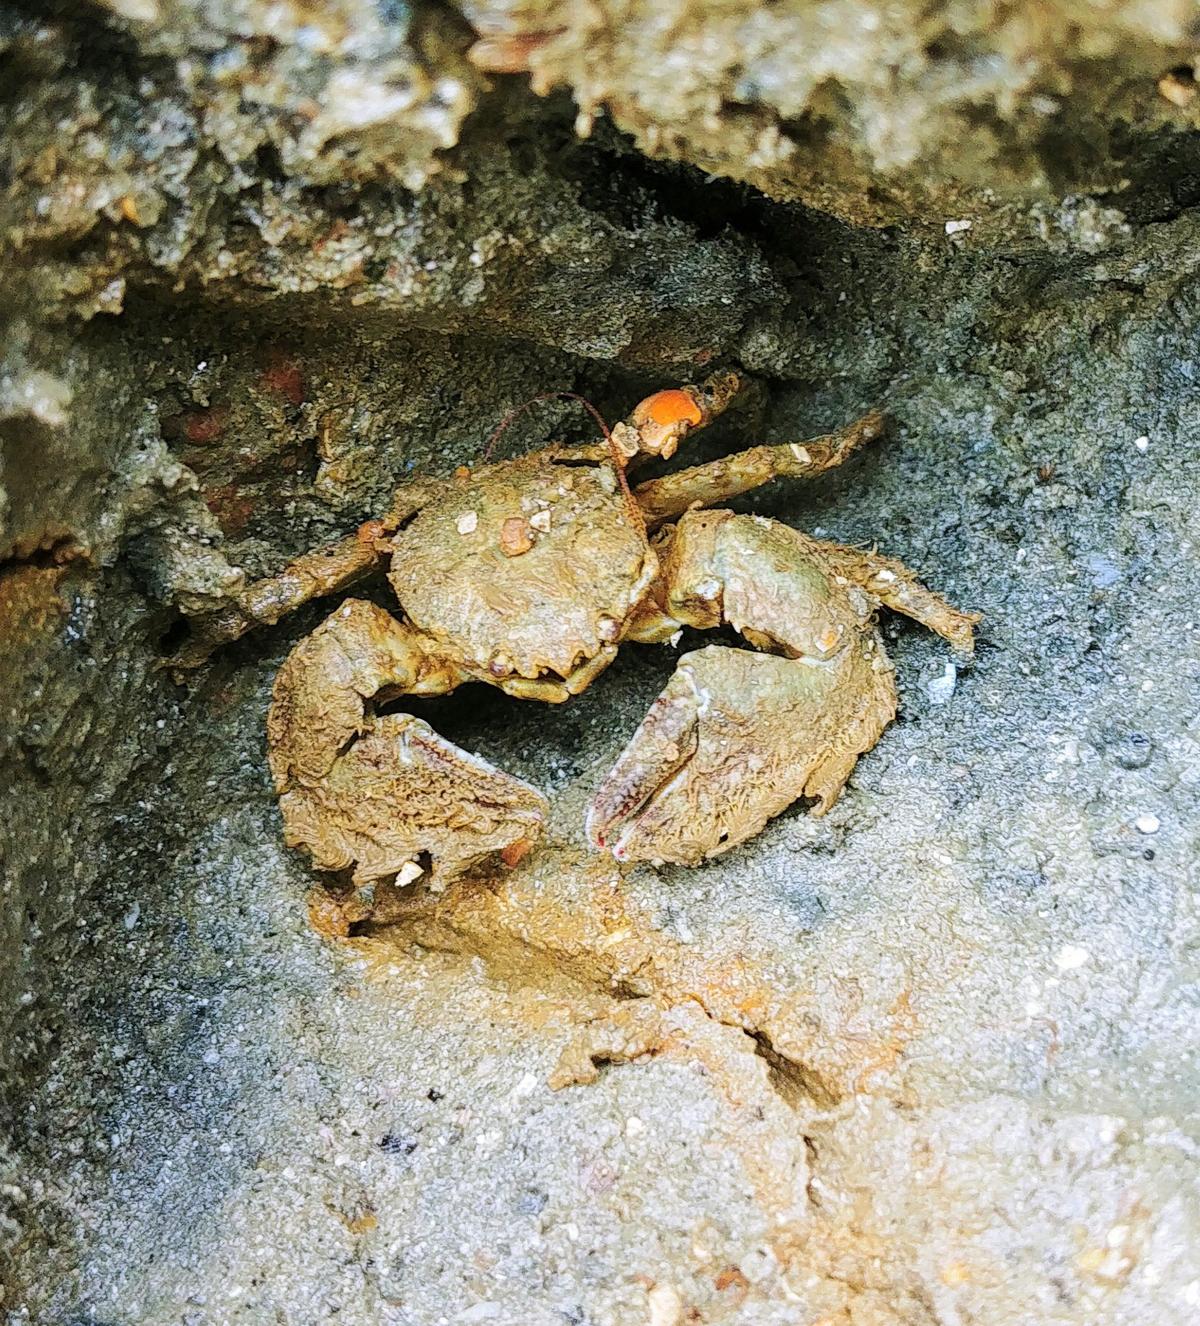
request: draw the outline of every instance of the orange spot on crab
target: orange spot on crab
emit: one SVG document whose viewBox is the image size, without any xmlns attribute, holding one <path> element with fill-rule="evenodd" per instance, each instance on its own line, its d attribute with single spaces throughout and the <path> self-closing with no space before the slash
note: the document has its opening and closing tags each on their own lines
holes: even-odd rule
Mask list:
<svg viewBox="0 0 1200 1326">
<path fill-rule="evenodd" d="M 703 413 L 692 395 L 682 389 L 664 389 L 645 398 L 636 408 L 632 417 L 635 424 L 647 422 L 666 427 L 681 423 L 696 426 L 702 422 Z"/>
<path fill-rule="evenodd" d="M 687 390 L 676 388 L 662 390 L 652 394 L 641 401 L 630 414 L 630 422 L 638 437 L 638 449 L 667 458 L 673 455 L 679 443 L 691 428 L 702 426 L 705 421 L 705 413 L 695 395 Z"/>
<path fill-rule="evenodd" d="M 520 862 L 526 858 L 532 849 L 534 844 L 528 838 L 520 838 L 504 847 L 499 854 L 505 866 L 515 868 Z"/>
</svg>

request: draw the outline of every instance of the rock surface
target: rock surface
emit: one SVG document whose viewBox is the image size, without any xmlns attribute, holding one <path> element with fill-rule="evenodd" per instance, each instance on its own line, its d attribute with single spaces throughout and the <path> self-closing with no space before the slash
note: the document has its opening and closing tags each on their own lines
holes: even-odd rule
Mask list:
<svg viewBox="0 0 1200 1326">
<path fill-rule="evenodd" d="M 0 1309 L 15 1323 L 595 1323 L 1039 1323 L 1174 1326 L 1200 1310 L 1196 1002 L 1200 801 L 1197 391 L 1200 243 L 1190 7 L 967 5 L 405 5 L 111 0 L 44 18 L 28 5 L 0 5 L 0 935 L 0 1206 Z M 441 732 L 549 792 L 555 817 L 547 849 L 492 887 L 387 897 L 357 926 L 282 843 L 261 735 L 274 670 L 319 609 L 231 647 L 188 689 L 155 666 L 189 612 L 378 511 L 396 482 L 470 461 L 508 408 L 550 386 L 582 390 L 613 418 L 642 393 L 716 363 L 741 364 L 762 388 L 691 451 L 803 438 L 883 403 L 897 420 L 890 440 L 809 489 L 778 484 L 746 505 L 845 542 L 873 540 L 986 621 L 970 670 L 916 628 L 891 624 L 902 712 L 825 821 L 789 813 L 748 846 L 704 868 L 618 871 L 583 852 L 582 805 L 673 667 L 670 648 L 631 648 L 586 695 L 553 712 L 470 688 L 421 711 Z M 565 402 L 522 417 L 505 447 L 588 433 Z"/>
</svg>

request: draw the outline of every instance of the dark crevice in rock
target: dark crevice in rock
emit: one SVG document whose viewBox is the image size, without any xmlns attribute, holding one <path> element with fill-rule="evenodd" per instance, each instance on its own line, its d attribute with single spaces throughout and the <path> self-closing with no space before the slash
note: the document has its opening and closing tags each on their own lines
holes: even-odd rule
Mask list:
<svg viewBox="0 0 1200 1326">
<path fill-rule="evenodd" d="M 841 1095 L 824 1076 L 803 1063 L 778 1053 L 769 1035 L 759 1029 L 746 1028 L 747 1035 L 754 1041 L 756 1053 L 768 1064 L 771 1083 L 777 1092 L 791 1108 L 809 1107 L 830 1108 L 838 1103 Z"/>
</svg>

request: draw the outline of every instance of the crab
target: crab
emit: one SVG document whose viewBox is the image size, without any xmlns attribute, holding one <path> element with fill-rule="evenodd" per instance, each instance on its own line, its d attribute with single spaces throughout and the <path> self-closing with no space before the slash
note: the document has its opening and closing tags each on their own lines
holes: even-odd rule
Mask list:
<svg viewBox="0 0 1200 1326">
<path fill-rule="evenodd" d="M 681 655 L 674 674 L 595 791 L 584 825 L 590 845 L 621 860 L 694 865 L 745 842 L 799 797 L 811 798 L 816 816 L 833 806 L 861 754 L 873 747 L 897 710 L 896 683 L 875 619 L 881 605 L 909 616 L 969 654 L 977 615 L 956 610 L 892 558 L 811 537 L 777 520 L 720 509 L 719 504 L 778 477 L 811 478 L 839 465 L 883 431 L 883 416 L 871 412 L 836 433 L 800 443 L 764 445 L 629 487 L 625 472 L 647 457 L 669 458 L 686 436 L 724 412 L 744 384 L 739 374 L 718 372 L 700 384 L 658 391 L 642 401 L 600 444 L 560 445 L 398 489 L 389 514 L 244 591 L 225 612 L 202 623 L 177 665 L 194 664 L 217 644 L 386 566 L 399 614 L 360 598 L 348 598 L 291 651 L 276 677 L 267 725 L 268 752 L 288 844 L 305 848 L 321 871 L 351 871 L 356 886 L 387 878 L 406 885 L 426 872 L 441 881 L 496 855 L 512 867 L 536 844 L 546 824 L 549 803 L 538 789 L 452 744 L 416 715 L 378 710 L 397 696 L 441 696 L 470 681 L 494 686 L 518 699 L 560 704 L 586 689 L 610 664 L 622 644 L 676 642 L 683 628 L 733 627 L 752 649 L 713 645 Z"/>
</svg>

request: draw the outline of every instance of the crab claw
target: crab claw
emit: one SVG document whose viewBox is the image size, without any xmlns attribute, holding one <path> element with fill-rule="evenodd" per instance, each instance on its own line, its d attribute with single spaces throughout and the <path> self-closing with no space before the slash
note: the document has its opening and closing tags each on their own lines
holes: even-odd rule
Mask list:
<svg viewBox="0 0 1200 1326">
<path fill-rule="evenodd" d="M 827 660 L 791 659 L 714 645 L 682 657 L 676 672 L 596 792 L 586 819 L 591 844 L 621 860 L 695 864 L 744 842 L 801 795 L 816 798 L 815 815 L 832 806 L 860 754 L 871 748 L 896 711 L 892 672 L 877 638 L 871 633 Z"/>
<path fill-rule="evenodd" d="M 540 838 L 549 808 L 540 791 L 439 736 L 426 722 L 410 714 L 375 714 L 374 698 L 380 694 L 445 694 L 462 678 L 455 665 L 437 654 L 417 631 L 366 600 L 348 600 L 293 649 L 276 679 L 268 722 L 268 757 L 280 800 L 286 843 L 307 849 L 319 870 L 352 870 L 356 886 L 391 877 L 406 885 L 427 872 L 440 882 L 495 854 L 514 867 Z"/>
<path fill-rule="evenodd" d="M 617 859 L 626 859 L 626 843 L 631 828 L 656 794 L 697 755 L 699 740 L 697 697 L 689 685 L 691 671 L 682 664 L 669 685 L 657 700 L 595 795 L 587 813 L 585 827 L 590 841 L 598 848 L 611 850 Z"/>
<path fill-rule="evenodd" d="M 318 869 L 335 870 L 352 868 L 356 885 L 391 876 L 406 884 L 430 869 L 435 879 L 451 876 L 493 852 L 514 867 L 540 838 L 546 822 L 548 803 L 537 789 L 443 739 L 424 721 L 405 713 L 381 716 L 341 754 L 326 778 L 314 784 L 295 786 L 280 797 L 287 845 L 306 847 Z"/>
</svg>

